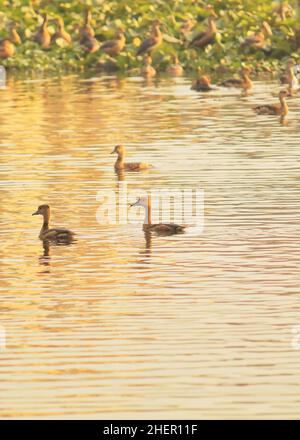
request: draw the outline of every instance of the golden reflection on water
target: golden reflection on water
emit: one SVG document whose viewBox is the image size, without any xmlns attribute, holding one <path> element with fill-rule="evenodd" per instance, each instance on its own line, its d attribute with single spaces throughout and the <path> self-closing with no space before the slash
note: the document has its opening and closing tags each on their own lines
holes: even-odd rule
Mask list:
<svg viewBox="0 0 300 440">
<path fill-rule="evenodd" d="M 291 99 L 287 124 L 282 125 L 276 117 L 257 117 L 250 108 L 265 100 L 273 101 L 274 84 L 256 83 L 253 96 L 245 98 L 235 91 L 216 91 L 204 96 L 192 93 L 188 79 L 156 80 L 147 84 L 141 79 L 85 78 L 71 76 L 37 81 L 10 80 L 6 89 L 1 91 L 0 122 L 1 162 L 0 214 L 1 266 L 1 326 L 6 332 L 6 350 L 0 354 L 1 417 L 169 418 L 254 417 L 299 417 L 300 352 L 292 347 L 292 329 L 299 324 L 299 239 L 300 227 L 299 130 L 300 98 L 296 96 Z M 199 187 L 205 190 L 205 227 L 202 236 L 191 233 L 169 237 L 151 237 L 138 225 L 107 225 L 96 222 L 97 192 L 116 191 L 119 181 L 126 182 L 130 191 L 142 192 L 149 189 Z M 52 206 L 52 224 L 67 227 L 77 232 L 77 242 L 69 246 L 44 246 L 38 239 L 40 219 L 30 215 L 43 202 Z M 153 164 L 154 168 L 146 172 L 114 174 L 111 151 L 118 142 L 127 145 L 128 160 L 141 160 Z"/>
</svg>

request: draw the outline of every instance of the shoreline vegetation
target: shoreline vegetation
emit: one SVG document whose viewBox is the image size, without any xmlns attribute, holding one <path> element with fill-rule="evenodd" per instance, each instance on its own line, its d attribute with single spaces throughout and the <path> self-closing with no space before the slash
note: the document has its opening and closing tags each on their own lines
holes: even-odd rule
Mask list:
<svg viewBox="0 0 300 440">
<path fill-rule="evenodd" d="M 139 72 L 144 63 L 146 53 L 137 54 L 144 40 L 153 38 L 153 22 L 160 29 L 162 41 L 151 49 L 152 63 L 158 73 L 167 72 L 175 56 L 187 75 L 200 69 L 213 76 L 225 76 L 237 71 L 244 65 L 251 67 L 254 74 L 268 73 L 275 74 L 280 71 L 291 58 L 300 63 L 300 39 L 299 6 L 297 1 L 245 0 L 213 0 L 209 2 L 190 0 L 155 0 L 151 1 L 139 0 L 118 1 L 114 0 L 74 1 L 2 0 L 0 7 L 0 62 L 11 75 L 22 73 L 31 74 L 101 71 L 132 75 Z M 13 51 L 5 56 L 6 45 L 13 44 Z M 253 38 L 262 34 L 262 41 L 253 44 Z M 47 33 L 45 40 L 41 34 L 46 26 Z M 196 37 L 202 33 L 203 40 Z M 212 27 L 212 36 L 208 33 Z"/>
</svg>

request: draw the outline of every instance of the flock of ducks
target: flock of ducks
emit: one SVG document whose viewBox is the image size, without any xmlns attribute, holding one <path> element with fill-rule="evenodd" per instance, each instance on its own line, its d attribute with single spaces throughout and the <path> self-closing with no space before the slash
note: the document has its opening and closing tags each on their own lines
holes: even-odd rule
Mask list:
<svg viewBox="0 0 300 440">
<path fill-rule="evenodd" d="M 101 51 L 113 59 L 123 51 L 126 45 L 126 38 L 124 29 L 118 27 L 115 38 L 101 43 L 97 40 L 92 23 L 91 10 L 86 8 L 83 25 L 78 27 L 79 41 L 84 51 L 90 53 Z M 276 115 L 283 118 L 289 113 L 286 98 L 298 90 L 297 68 L 295 60 L 290 60 L 280 80 L 282 84 L 287 84 L 287 90 L 279 91 L 279 103 L 257 105 L 253 110 L 258 114 Z M 214 43 L 218 31 L 216 23 L 217 15 L 211 6 L 207 6 L 208 15 L 206 31 L 195 35 L 192 39 L 188 38 L 196 23 L 192 19 L 188 19 L 183 22 L 180 28 L 183 43 L 188 51 L 189 47 L 204 48 L 208 45 Z M 142 41 L 136 52 L 137 56 L 144 56 L 144 63 L 140 71 L 141 75 L 146 78 L 152 78 L 157 74 L 152 62 L 151 53 L 160 46 L 163 40 L 161 29 L 161 20 L 153 20 L 149 36 Z M 41 25 L 34 36 L 34 41 L 43 49 L 48 49 L 59 39 L 63 40 L 65 45 L 71 45 L 73 41 L 71 35 L 65 30 L 64 21 L 59 17 L 52 21 L 55 25 L 55 33 L 51 34 L 49 30 L 49 19 L 46 12 Z M 41 240 L 46 241 L 69 242 L 73 240 L 74 233 L 66 229 L 49 229 L 50 209 L 49 205 L 41 205 L 33 215 L 42 215 L 43 223 L 39 236 Z M 174 234 L 183 232 L 184 226 L 172 224 L 151 224 L 151 199 L 142 197 L 130 206 L 140 206 L 145 209 L 146 215 L 143 229 L 164 234 Z M 251 69 L 244 65 L 237 76 L 225 80 L 217 85 L 223 87 L 232 87 L 241 89 L 243 95 L 248 95 L 254 86 L 251 77 Z M 264 20 L 260 29 L 245 39 L 241 46 L 257 50 L 264 49 L 267 39 L 272 36 L 272 30 L 269 24 Z M 15 52 L 15 47 L 23 43 L 18 33 L 16 24 L 11 23 L 9 27 L 9 38 L 0 41 L 0 58 L 5 59 L 13 56 Z M 118 155 L 114 167 L 116 171 L 126 170 L 131 171 L 141 171 L 150 167 L 145 163 L 131 163 L 125 162 L 125 147 L 118 144 L 111 153 Z M 211 84 L 211 78 L 198 68 L 197 75 L 191 87 L 196 92 L 209 92 L 216 89 L 216 85 Z M 167 68 L 167 73 L 175 77 L 183 75 L 183 69 L 177 56 L 173 55 L 171 64 Z M 276 12 L 284 21 L 291 12 L 291 8 L 287 1 L 282 1 Z"/>
</svg>

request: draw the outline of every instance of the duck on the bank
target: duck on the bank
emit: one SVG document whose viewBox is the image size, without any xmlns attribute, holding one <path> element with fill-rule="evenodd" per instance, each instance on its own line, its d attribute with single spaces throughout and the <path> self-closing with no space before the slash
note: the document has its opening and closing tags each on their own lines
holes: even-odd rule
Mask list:
<svg viewBox="0 0 300 440">
<path fill-rule="evenodd" d="M 195 20 L 194 20 L 191 18 L 187 18 L 182 24 L 179 29 L 179 33 L 183 36 L 183 39 L 186 40 L 187 35 L 190 33 L 195 25 Z"/>
<path fill-rule="evenodd" d="M 4 40 L 0 41 L 0 59 L 5 59 L 9 58 L 13 56 L 15 52 L 15 47 L 13 43 L 10 39 L 2 39 Z"/>
<path fill-rule="evenodd" d="M 272 36 L 273 34 L 272 30 L 269 24 L 265 21 L 264 21 L 260 30 L 256 33 L 246 38 L 242 44 L 241 47 L 249 47 L 255 49 L 264 49 L 266 44 L 266 38 Z"/>
<path fill-rule="evenodd" d="M 100 49 L 102 50 L 108 55 L 112 57 L 119 55 L 124 48 L 126 42 L 125 33 L 123 29 L 119 29 L 117 32 L 116 37 L 115 39 L 109 40 L 105 42 L 102 44 Z"/>
<path fill-rule="evenodd" d="M 156 70 L 155 69 L 152 65 L 152 59 L 150 55 L 147 55 L 145 58 L 144 65 L 141 69 L 140 74 L 141 72 L 141 76 L 142 76 L 149 79 L 149 78 L 153 78 L 156 74 Z"/>
<path fill-rule="evenodd" d="M 62 18 L 60 17 L 59 17 L 54 20 L 56 27 L 56 31 L 53 35 L 50 41 L 55 43 L 58 39 L 62 39 L 67 45 L 70 45 L 72 42 L 72 38 L 70 34 L 65 30 L 64 22 Z"/>
<path fill-rule="evenodd" d="M 95 34 L 94 30 L 91 24 L 92 18 L 91 11 L 88 7 L 85 11 L 84 21 L 84 25 L 79 29 L 80 40 L 81 42 L 85 40 L 87 38 L 92 38 L 96 35 Z"/>
<path fill-rule="evenodd" d="M 287 91 L 280 91 L 279 96 L 279 104 L 264 104 L 257 106 L 253 109 L 257 114 L 262 115 L 277 115 L 283 117 L 287 115 L 288 113 L 288 107 L 286 101 Z"/>
<path fill-rule="evenodd" d="M 206 92 L 210 91 L 214 89 L 215 88 L 211 87 L 211 80 L 209 76 L 205 75 L 202 74 L 202 69 L 199 67 L 198 66 L 197 73 L 197 77 L 194 81 L 191 87 L 191 90 Z"/>
<path fill-rule="evenodd" d="M 172 58 L 173 63 L 169 65 L 167 69 L 167 73 L 175 77 L 180 76 L 182 76 L 183 72 L 183 69 L 181 65 L 178 58 L 175 54 Z"/>
<path fill-rule="evenodd" d="M 152 51 L 159 46 L 162 42 L 163 38 L 160 28 L 161 23 L 160 20 L 155 20 L 152 25 L 152 29 L 150 37 L 145 39 L 141 44 L 137 51 L 137 55 L 142 55 L 140 54 L 148 53 Z"/>
<path fill-rule="evenodd" d="M 170 235 L 179 234 L 184 232 L 185 226 L 180 225 L 172 223 L 162 223 L 152 224 L 151 196 L 147 196 L 145 197 L 139 197 L 136 202 L 130 205 L 130 207 L 139 206 L 143 207 L 145 210 L 145 216 L 143 226 L 143 230 L 149 232 L 153 232 L 159 235 Z"/>
<path fill-rule="evenodd" d="M 68 229 L 58 228 L 49 228 L 50 214 L 50 208 L 48 204 L 43 204 L 38 207 L 37 211 L 31 215 L 43 215 L 43 223 L 42 227 L 40 231 L 39 238 L 44 241 L 67 242 L 71 242 L 74 237 L 74 233 Z"/>
<path fill-rule="evenodd" d="M 196 35 L 192 40 L 190 43 L 190 46 L 204 48 L 209 44 L 213 43 L 215 39 L 215 35 L 216 35 L 218 31 L 217 29 L 216 22 L 217 14 L 212 9 L 208 18 L 208 27 L 207 31 L 201 33 Z"/>
<path fill-rule="evenodd" d="M 9 38 L 12 43 L 16 45 L 20 45 L 22 42 L 21 38 L 17 30 L 17 24 L 13 22 L 9 25 L 9 30 L 10 36 Z"/>
<path fill-rule="evenodd" d="M 294 10 L 292 6 L 290 5 L 288 1 L 284 0 L 283 0 L 277 8 L 275 8 L 274 12 L 277 14 L 281 21 L 285 21 L 286 20 L 288 16 L 290 16 L 294 14 Z"/>
<path fill-rule="evenodd" d="M 118 156 L 114 166 L 116 171 L 123 170 L 133 171 L 137 171 L 144 170 L 150 168 L 150 165 L 146 163 L 138 162 L 129 163 L 125 163 L 125 156 L 126 152 L 125 151 L 125 147 L 122 145 L 117 145 L 111 153 L 112 154 L 117 154 Z"/>
<path fill-rule="evenodd" d="M 36 34 L 34 39 L 36 43 L 40 45 L 43 49 L 47 49 L 50 47 L 51 41 L 51 36 L 48 27 L 48 17 L 47 13 L 43 13 L 43 22 L 41 26 Z"/>
<path fill-rule="evenodd" d="M 240 74 L 241 78 L 230 78 L 221 83 L 221 86 L 226 87 L 228 87 L 241 88 L 246 95 L 251 89 L 252 89 L 253 85 L 249 75 L 250 75 L 251 69 L 248 67 L 242 67 Z"/>
</svg>

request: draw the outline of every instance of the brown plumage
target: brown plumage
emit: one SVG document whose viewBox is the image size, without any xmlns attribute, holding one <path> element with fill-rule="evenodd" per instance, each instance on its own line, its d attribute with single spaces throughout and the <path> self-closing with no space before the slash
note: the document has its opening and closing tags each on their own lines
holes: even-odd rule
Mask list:
<svg viewBox="0 0 300 440">
<path fill-rule="evenodd" d="M 208 27 L 207 31 L 197 34 L 190 43 L 191 46 L 202 48 L 206 47 L 209 44 L 213 43 L 215 39 L 215 36 L 217 32 L 216 20 L 217 16 L 215 12 L 213 10 L 208 18 Z"/>
<path fill-rule="evenodd" d="M 54 34 L 51 39 L 52 42 L 56 42 L 57 39 L 61 39 L 64 40 L 65 43 L 69 45 L 72 43 L 72 38 L 70 34 L 65 30 L 63 18 L 59 17 L 55 19 L 56 28 L 56 32 Z"/>
<path fill-rule="evenodd" d="M 136 202 L 130 205 L 130 207 L 137 206 L 142 206 L 145 210 L 145 217 L 143 225 L 143 230 L 146 232 L 153 232 L 158 235 L 165 236 L 169 235 L 180 234 L 184 232 L 185 226 L 172 223 L 164 223 L 152 224 L 151 196 L 145 197 L 139 197 Z"/>
<path fill-rule="evenodd" d="M 9 39 L 5 39 L 1 41 L 0 42 L 0 57 L 1 59 L 5 59 L 9 58 L 13 56 L 15 52 L 15 47 L 13 43 Z"/>
<path fill-rule="evenodd" d="M 156 71 L 154 67 L 152 65 L 152 59 L 150 55 L 146 55 L 144 65 L 141 69 L 141 76 L 145 77 L 146 78 L 151 78 L 155 76 L 156 75 Z"/>
<path fill-rule="evenodd" d="M 280 91 L 279 96 L 279 104 L 263 104 L 255 107 L 254 110 L 257 114 L 275 115 L 282 116 L 286 116 L 288 113 L 288 107 L 285 99 L 287 95 L 287 91 Z"/>
<path fill-rule="evenodd" d="M 85 18 L 83 27 L 79 29 L 80 39 L 81 43 L 83 41 L 87 38 L 92 38 L 96 35 L 95 34 L 94 30 L 91 24 L 92 17 L 90 9 L 86 9 L 85 12 Z"/>
<path fill-rule="evenodd" d="M 183 69 L 181 65 L 177 56 L 173 56 L 172 59 L 172 64 L 168 66 L 167 71 L 168 74 L 174 76 L 174 77 L 181 76 L 182 76 L 183 72 Z"/>
<path fill-rule="evenodd" d="M 156 19 L 153 23 L 150 37 L 145 39 L 141 44 L 137 52 L 137 56 L 143 54 L 147 52 L 150 52 L 159 46 L 162 42 L 163 38 L 160 29 L 160 21 Z"/>
<path fill-rule="evenodd" d="M 285 0 L 281 2 L 281 3 L 274 11 L 279 17 L 281 21 L 285 21 L 287 17 L 293 15 L 294 11 L 293 7 L 286 1 Z"/>
<path fill-rule="evenodd" d="M 44 241 L 53 241 L 59 243 L 64 243 L 71 242 L 74 237 L 74 233 L 68 229 L 58 228 L 49 228 L 50 214 L 50 209 L 49 205 L 44 204 L 39 206 L 37 211 L 31 215 L 43 215 L 43 223 L 42 227 L 40 231 L 39 238 Z"/>
<path fill-rule="evenodd" d="M 191 87 L 191 89 L 197 91 L 206 92 L 214 89 L 215 88 L 211 87 L 211 81 L 209 76 L 205 75 L 202 74 L 202 69 L 199 67 L 197 70 L 197 77 L 195 81 L 193 83 Z"/>
<path fill-rule="evenodd" d="M 36 43 L 38 43 L 43 49 L 47 49 L 50 47 L 51 41 L 51 37 L 50 33 L 48 29 L 48 18 L 47 13 L 43 14 L 43 22 L 34 39 Z"/>
<path fill-rule="evenodd" d="M 186 19 L 182 24 L 179 29 L 180 34 L 185 38 L 188 33 L 192 30 L 195 24 L 195 21 L 193 19 L 189 18 L 190 19 Z"/>
<path fill-rule="evenodd" d="M 124 30 L 120 29 L 119 29 L 116 35 L 116 38 L 105 42 L 101 45 L 101 50 L 102 50 L 108 55 L 113 57 L 119 55 L 122 50 L 124 49 L 126 41 Z"/>
<path fill-rule="evenodd" d="M 151 166 L 149 164 L 140 162 L 126 163 L 124 162 L 125 156 L 125 149 L 123 145 L 117 145 L 111 153 L 112 154 L 117 154 L 118 156 L 114 166 L 116 171 L 123 170 L 134 171 L 138 171 L 147 169 Z"/>
<path fill-rule="evenodd" d="M 252 89 L 253 85 L 249 75 L 251 71 L 248 67 L 243 67 L 241 70 L 241 77 L 239 78 L 229 78 L 220 84 L 224 87 L 228 87 L 241 88 L 246 93 L 250 91 Z"/>
<path fill-rule="evenodd" d="M 257 50 L 262 49 L 265 47 L 266 43 L 266 37 L 268 36 L 272 36 L 272 32 L 271 28 L 268 23 L 264 21 L 260 30 L 256 33 L 252 35 L 245 39 L 241 46 L 242 48 L 247 46 Z"/>
</svg>

